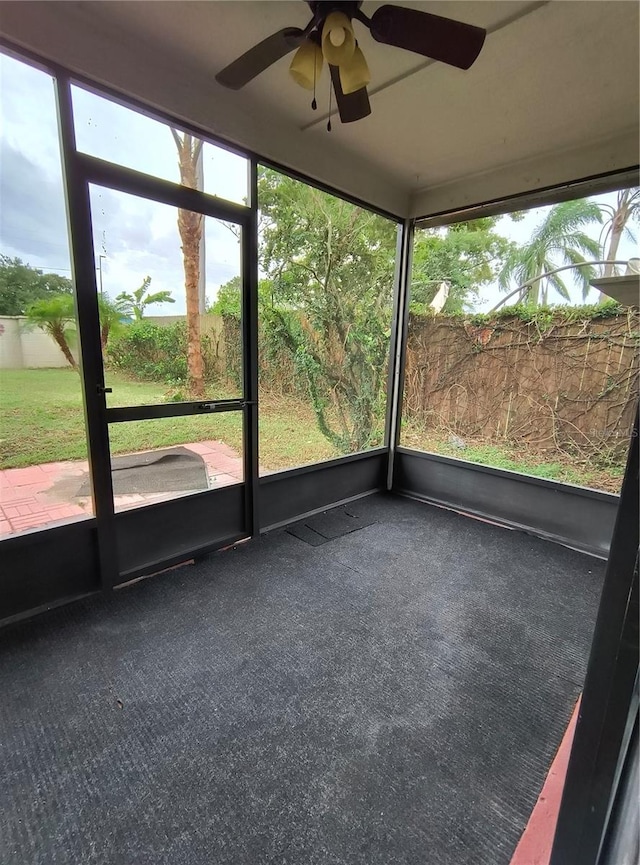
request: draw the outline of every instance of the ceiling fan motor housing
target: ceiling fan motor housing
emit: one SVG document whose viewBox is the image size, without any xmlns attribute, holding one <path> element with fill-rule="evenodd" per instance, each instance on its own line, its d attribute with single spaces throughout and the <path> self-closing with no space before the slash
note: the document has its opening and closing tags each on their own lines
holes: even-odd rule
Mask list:
<svg viewBox="0 0 640 865">
<path fill-rule="evenodd" d="M 333 12 L 341 12 L 351 20 L 362 4 L 362 2 L 352 2 L 352 0 L 335 0 L 335 2 L 327 2 L 327 0 L 306 0 L 309 6 L 313 15 L 314 21 L 314 28 L 322 29 L 322 25 L 326 17 Z"/>
</svg>

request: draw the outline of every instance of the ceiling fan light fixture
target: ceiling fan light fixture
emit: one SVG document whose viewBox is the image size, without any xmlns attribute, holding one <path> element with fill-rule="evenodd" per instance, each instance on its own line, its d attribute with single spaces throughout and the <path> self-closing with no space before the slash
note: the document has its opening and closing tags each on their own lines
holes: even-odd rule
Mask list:
<svg viewBox="0 0 640 865">
<path fill-rule="evenodd" d="M 355 92 L 368 85 L 371 80 L 371 76 L 370 71 L 362 50 L 356 45 L 351 59 L 346 63 L 339 67 L 340 80 L 343 93 L 348 94 Z"/>
<path fill-rule="evenodd" d="M 295 53 L 289 68 L 290 74 L 296 83 L 305 89 L 312 90 L 319 79 L 322 71 L 323 61 L 323 55 L 319 46 L 314 42 L 310 40 L 305 40 Z"/>
<path fill-rule="evenodd" d="M 366 117 L 372 112 L 367 89 L 371 76 L 365 59 L 356 41 L 352 22 L 354 18 L 368 29 L 370 35 L 376 42 L 406 51 L 465 70 L 472 66 L 482 49 L 487 33 L 485 29 L 415 8 L 384 2 L 369 16 L 360 11 L 362 0 L 306 0 L 312 15 L 305 28 L 284 27 L 254 45 L 216 74 L 215 78 L 218 83 L 233 90 L 239 90 L 283 58 L 298 50 L 289 68 L 292 78 L 305 89 L 313 91 L 312 109 L 317 110 L 317 86 L 324 59 L 329 64 L 329 115 L 334 94 L 341 123 L 351 123 Z"/>
<path fill-rule="evenodd" d="M 331 12 L 325 20 L 322 32 L 322 52 L 327 63 L 340 67 L 349 61 L 355 51 L 355 37 L 351 21 L 348 16 L 341 12 Z"/>
</svg>

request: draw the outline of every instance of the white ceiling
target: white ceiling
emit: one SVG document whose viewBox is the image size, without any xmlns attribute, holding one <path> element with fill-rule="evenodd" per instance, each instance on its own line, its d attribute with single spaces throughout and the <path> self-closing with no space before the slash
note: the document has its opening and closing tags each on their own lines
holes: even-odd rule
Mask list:
<svg viewBox="0 0 640 865">
<path fill-rule="evenodd" d="M 215 83 L 214 74 L 262 38 L 284 26 L 304 26 L 309 18 L 306 3 L 249 0 L 194 2 L 120 2 L 1 3 L 0 28 L 11 39 L 92 78 L 191 121 L 236 143 L 398 214 L 435 212 L 637 164 L 639 117 L 639 8 L 634 0 L 555 0 L 551 2 L 496 2 L 492 0 L 400 3 L 488 28 L 489 34 L 478 61 L 466 72 L 375 42 L 359 22 L 354 24 L 372 73 L 371 94 L 372 116 L 346 126 L 334 119 L 332 133 L 326 133 L 327 71 L 318 92 L 319 112 L 311 111 L 309 94 L 296 86 L 287 75 L 288 59 L 284 58 L 241 91 L 229 92 Z M 380 3 L 364 2 L 363 9 L 369 16 Z"/>
</svg>

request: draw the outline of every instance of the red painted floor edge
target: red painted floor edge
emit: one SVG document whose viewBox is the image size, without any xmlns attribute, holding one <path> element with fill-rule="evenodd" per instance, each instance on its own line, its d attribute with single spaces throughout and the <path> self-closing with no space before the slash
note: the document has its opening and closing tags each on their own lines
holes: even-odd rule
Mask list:
<svg viewBox="0 0 640 865">
<path fill-rule="evenodd" d="M 539 797 L 511 861 L 511 865 L 549 865 L 550 856 L 559 812 L 560 805 L 580 704 L 579 697 L 559 748 L 554 759 Z"/>
</svg>

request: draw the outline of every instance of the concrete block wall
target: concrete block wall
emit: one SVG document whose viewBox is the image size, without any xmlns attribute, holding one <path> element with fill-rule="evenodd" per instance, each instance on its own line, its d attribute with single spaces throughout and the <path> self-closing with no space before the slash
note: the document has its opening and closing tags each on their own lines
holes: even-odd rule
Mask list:
<svg viewBox="0 0 640 865">
<path fill-rule="evenodd" d="M 67 367 L 68 363 L 54 340 L 46 333 L 40 329 L 27 327 L 27 319 L 23 316 L 0 316 L 0 369 L 55 368 L 62 368 Z M 72 352 L 77 359 L 77 350 L 72 345 Z"/>
</svg>

